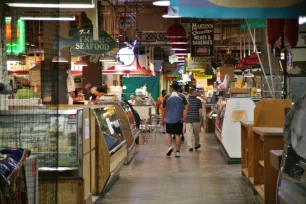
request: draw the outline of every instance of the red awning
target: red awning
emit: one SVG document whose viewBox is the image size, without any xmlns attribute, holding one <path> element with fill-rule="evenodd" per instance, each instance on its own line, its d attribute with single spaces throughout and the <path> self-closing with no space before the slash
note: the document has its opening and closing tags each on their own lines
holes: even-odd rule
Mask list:
<svg viewBox="0 0 306 204">
<path fill-rule="evenodd" d="M 148 75 L 152 76 L 153 74 L 151 70 L 147 70 L 141 67 L 140 66 L 138 63 L 136 69 L 132 70 L 126 70 L 128 69 L 122 70 L 116 70 L 116 68 L 117 67 L 113 66 L 106 70 L 102 70 L 102 75 L 115 75 L 113 74 L 122 75 L 128 75 L 126 74 L 135 75 Z"/>
</svg>

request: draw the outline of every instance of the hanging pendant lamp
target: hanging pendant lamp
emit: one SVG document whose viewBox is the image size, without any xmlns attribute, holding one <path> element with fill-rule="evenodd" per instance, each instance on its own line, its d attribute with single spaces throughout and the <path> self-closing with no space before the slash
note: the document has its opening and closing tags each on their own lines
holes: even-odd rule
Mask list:
<svg viewBox="0 0 306 204">
<path fill-rule="evenodd" d="M 59 52 L 57 57 L 56 55 L 52 60 L 52 62 L 63 63 L 68 63 L 69 61 L 63 56 L 61 52 Z"/>
<path fill-rule="evenodd" d="M 244 73 L 244 77 L 246 78 L 250 78 L 254 77 L 254 74 L 252 74 L 250 68 L 245 75 Z"/>
<path fill-rule="evenodd" d="M 157 0 L 153 2 L 153 5 L 156 6 L 170 6 L 170 1 L 168 0 Z"/>
</svg>

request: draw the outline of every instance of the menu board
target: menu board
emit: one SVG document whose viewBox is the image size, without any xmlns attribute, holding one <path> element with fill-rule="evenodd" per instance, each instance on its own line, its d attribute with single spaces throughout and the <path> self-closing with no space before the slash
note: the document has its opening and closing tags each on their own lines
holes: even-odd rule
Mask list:
<svg viewBox="0 0 306 204">
<path fill-rule="evenodd" d="M 214 25 L 210 23 L 197 22 L 195 23 L 191 23 L 191 56 L 194 57 L 213 56 L 213 49 L 214 29 Z"/>
</svg>

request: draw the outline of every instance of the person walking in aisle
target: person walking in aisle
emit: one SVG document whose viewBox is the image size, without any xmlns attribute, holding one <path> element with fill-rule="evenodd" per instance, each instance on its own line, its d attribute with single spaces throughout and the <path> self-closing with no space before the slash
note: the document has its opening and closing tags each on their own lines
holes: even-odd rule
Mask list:
<svg viewBox="0 0 306 204">
<path fill-rule="evenodd" d="M 171 135 L 175 134 L 176 138 L 176 148 L 175 157 L 180 157 L 181 135 L 183 131 L 183 124 L 187 116 L 188 110 L 188 102 L 186 98 L 183 94 L 179 93 L 178 94 L 179 87 L 180 88 L 177 82 L 173 82 L 170 87 L 170 94 L 166 95 L 163 101 L 163 114 L 161 119 L 161 123 L 162 125 L 166 124 L 166 131 L 168 148 L 166 156 L 170 156 L 173 151 L 172 143 L 172 139 Z"/>
<path fill-rule="evenodd" d="M 163 111 L 162 109 L 164 108 L 162 107 L 164 98 L 167 94 L 167 91 L 166 90 L 162 90 L 161 94 L 158 98 L 156 102 L 155 108 L 156 107 L 157 114 L 161 116 Z"/>
<path fill-rule="evenodd" d="M 190 91 L 190 95 L 188 99 L 189 104 L 189 108 L 188 113 L 186 119 L 186 126 L 187 142 L 189 147 L 189 151 L 193 151 L 193 149 L 197 149 L 201 147 L 200 143 L 199 142 L 199 135 L 201 131 L 201 124 L 203 124 L 202 108 L 202 104 L 201 100 L 197 98 L 197 90 L 195 89 L 191 89 Z"/>
<path fill-rule="evenodd" d="M 159 115 L 160 118 L 162 118 L 163 112 L 163 106 L 162 108 L 164 98 L 167 94 L 167 91 L 166 90 L 162 90 L 161 94 L 158 98 L 155 105 L 156 109 L 157 115 Z M 160 133 L 161 131 L 161 133 L 165 133 L 165 126 L 163 125 L 161 125 Z"/>
</svg>

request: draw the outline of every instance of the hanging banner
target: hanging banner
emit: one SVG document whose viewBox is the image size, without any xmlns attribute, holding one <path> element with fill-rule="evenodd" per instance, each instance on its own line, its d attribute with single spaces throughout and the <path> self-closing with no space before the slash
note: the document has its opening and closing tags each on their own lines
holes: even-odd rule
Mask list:
<svg viewBox="0 0 306 204">
<path fill-rule="evenodd" d="M 191 23 L 191 56 L 194 57 L 198 57 L 213 56 L 213 46 L 214 30 L 214 26 L 215 25 L 206 23 L 197 22 L 195 23 Z"/>
<path fill-rule="evenodd" d="M 306 0 L 281 0 L 277 1 L 273 0 L 191 0 L 171 0 L 170 5 L 173 15 L 177 15 L 182 17 L 193 18 L 218 18 L 216 19 L 225 18 L 237 18 L 241 19 L 252 18 L 297 18 L 300 16 L 306 16 Z"/>
<path fill-rule="evenodd" d="M 115 48 L 116 48 L 116 42 L 109 34 L 102 30 L 99 31 L 99 40 L 93 40 L 93 29 L 92 25 L 88 25 L 90 26 L 86 26 L 79 28 L 74 28 L 69 31 L 69 34 L 70 38 L 68 39 L 61 37 L 59 37 L 59 49 L 61 49 L 65 47 L 71 47 L 71 49 L 72 55 L 79 56 L 84 56 L 95 55 L 99 57 L 104 53 L 108 52 Z"/>
</svg>

